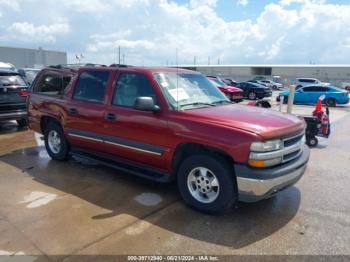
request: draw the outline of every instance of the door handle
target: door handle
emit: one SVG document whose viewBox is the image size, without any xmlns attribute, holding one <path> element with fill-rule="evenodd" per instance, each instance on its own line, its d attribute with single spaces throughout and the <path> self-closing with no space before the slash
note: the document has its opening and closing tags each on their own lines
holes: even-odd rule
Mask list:
<svg viewBox="0 0 350 262">
<path fill-rule="evenodd" d="M 115 113 L 107 113 L 105 117 L 105 119 L 111 121 L 115 121 L 117 118 Z"/>
<path fill-rule="evenodd" d="M 75 108 L 70 108 L 68 111 L 70 115 L 77 115 L 78 114 L 78 110 Z"/>
</svg>

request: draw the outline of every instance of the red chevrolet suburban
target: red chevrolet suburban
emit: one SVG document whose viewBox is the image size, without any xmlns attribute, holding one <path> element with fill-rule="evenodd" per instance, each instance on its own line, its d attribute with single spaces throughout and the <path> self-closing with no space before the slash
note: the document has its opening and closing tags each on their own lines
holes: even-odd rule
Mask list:
<svg viewBox="0 0 350 262">
<path fill-rule="evenodd" d="M 296 117 L 270 110 L 234 104 L 204 76 L 198 72 L 171 68 L 126 67 L 118 65 L 108 66 L 73 67 L 55 66 L 42 70 L 32 85 L 32 89 L 27 101 L 29 125 L 32 130 L 43 134 L 47 151 L 53 160 L 66 160 L 71 155 L 78 155 L 124 171 L 161 182 L 177 181 L 179 190 L 183 200 L 190 206 L 205 213 L 219 213 L 229 208 L 237 201 L 253 202 L 274 196 L 278 192 L 296 183 L 304 173 L 309 157 L 309 149 L 303 142 L 305 122 Z"/>
</svg>

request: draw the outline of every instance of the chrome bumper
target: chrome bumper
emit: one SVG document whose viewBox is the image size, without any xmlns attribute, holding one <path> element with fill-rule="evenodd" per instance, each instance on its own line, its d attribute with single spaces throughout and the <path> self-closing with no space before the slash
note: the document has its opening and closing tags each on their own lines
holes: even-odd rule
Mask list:
<svg viewBox="0 0 350 262">
<path fill-rule="evenodd" d="M 299 159 L 290 162 L 279 168 L 263 169 L 259 172 L 256 168 L 251 173 L 251 177 L 249 177 L 250 171 L 249 173 L 250 168 L 242 168 L 237 170 L 244 171 L 245 175 L 241 176 L 237 173 L 237 183 L 239 194 L 239 200 L 243 202 L 254 202 L 271 197 L 280 191 L 295 184 L 302 176 L 306 169 L 307 163 L 309 159 L 309 154 L 310 150 L 305 145 L 302 155 Z M 255 175 L 259 173 L 259 176 Z"/>
</svg>

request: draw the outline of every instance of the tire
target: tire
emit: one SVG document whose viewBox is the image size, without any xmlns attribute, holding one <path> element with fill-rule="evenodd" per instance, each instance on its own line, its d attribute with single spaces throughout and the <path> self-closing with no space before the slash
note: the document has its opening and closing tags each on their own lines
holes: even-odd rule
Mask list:
<svg viewBox="0 0 350 262">
<path fill-rule="evenodd" d="M 17 119 L 17 123 L 20 128 L 23 128 L 28 126 L 28 122 L 26 118 L 18 120 Z"/>
<path fill-rule="evenodd" d="M 336 107 L 336 100 L 333 98 L 328 98 L 326 101 L 326 105 L 330 107 Z"/>
<path fill-rule="evenodd" d="M 285 96 L 283 98 L 283 104 L 288 104 L 288 98 L 289 97 Z"/>
<path fill-rule="evenodd" d="M 218 156 L 212 155 L 192 155 L 184 160 L 181 164 L 177 176 L 178 188 L 185 203 L 191 207 L 201 212 L 209 214 L 216 214 L 221 213 L 232 207 L 238 198 L 236 182 L 232 169 L 226 160 Z M 208 193 L 202 193 L 205 189 Z"/>
<path fill-rule="evenodd" d="M 58 123 L 51 121 L 51 123 L 50 121 L 45 129 L 44 134 L 44 136 L 45 146 L 48 153 L 51 158 L 55 160 L 62 161 L 67 160 L 69 157 L 69 145 L 64 135 L 62 128 Z"/>
<path fill-rule="evenodd" d="M 249 100 L 256 100 L 257 96 L 258 95 L 254 92 L 249 92 L 248 97 Z"/>
<path fill-rule="evenodd" d="M 308 146 L 312 148 L 312 147 L 316 147 L 318 144 L 318 139 L 315 137 L 309 137 L 311 138 L 307 138 L 306 141 Z"/>
</svg>

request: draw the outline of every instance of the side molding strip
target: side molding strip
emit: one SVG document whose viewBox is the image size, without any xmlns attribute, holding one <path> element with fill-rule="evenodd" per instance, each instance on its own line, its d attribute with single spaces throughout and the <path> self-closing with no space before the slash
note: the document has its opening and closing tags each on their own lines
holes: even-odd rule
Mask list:
<svg viewBox="0 0 350 262">
<path fill-rule="evenodd" d="M 110 145 L 121 147 L 137 151 L 155 155 L 160 156 L 162 156 L 165 150 L 163 148 L 151 145 L 141 143 L 124 139 L 120 138 L 103 135 L 100 135 L 95 133 L 77 130 L 75 129 L 68 129 L 68 135 L 72 137 L 80 138 L 92 141 L 103 143 Z"/>
</svg>

